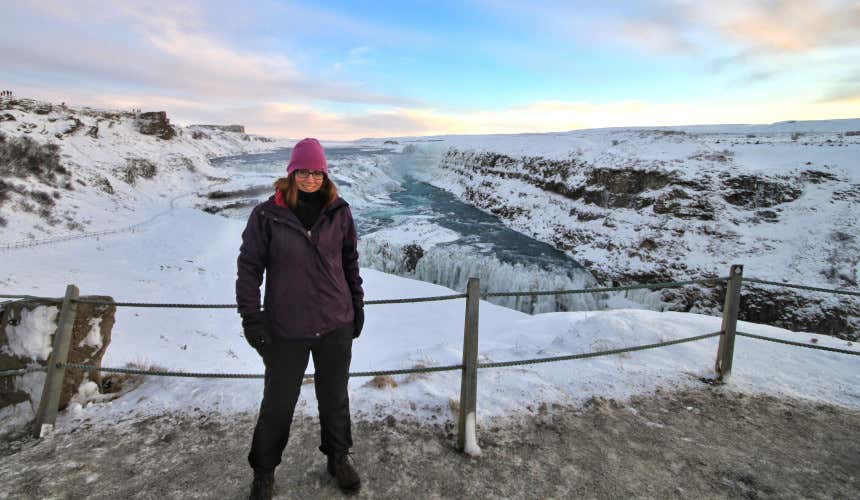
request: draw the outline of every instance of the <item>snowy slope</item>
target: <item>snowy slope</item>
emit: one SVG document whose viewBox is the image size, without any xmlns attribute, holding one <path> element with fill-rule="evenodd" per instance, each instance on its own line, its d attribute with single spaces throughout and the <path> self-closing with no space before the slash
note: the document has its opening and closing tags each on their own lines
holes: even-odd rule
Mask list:
<svg viewBox="0 0 860 500">
<path fill-rule="evenodd" d="M 860 280 L 860 226 L 860 119 L 813 122 L 787 122 L 770 125 L 741 125 L 587 130 L 562 133 L 396 139 L 422 155 L 438 156 L 439 169 L 427 175 L 428 181 L 503 219 L 512 228 L 565 250 L 603 281 L 633 282 L 726 275 L 731 263 L 745 264 L 745 276 L 832 288 L 856 289 Z M 860 330 L 859 303 L 831 296 L 751 287 L 757 295 L 749 295 L 741 317 L 813 331 L 851 335 Z M 715 312 L 721 305 L 718 293 L 701 292 L 684 296 L 664 291 L 664 299 L 680 310 Z"/>
<path fill-rule="evenodd" d="M 41 246 L 14 253 L 15 268 L 3 265 L 4 290 L 52 296 L 61 294 L 65 283 L 76 283 L 84 294 L 107 294 L 119 301 L 229 303 L 234 300 L 235 263 L 243 222 L 208 214 L 182 206 L 139 232 L 105 236 L 97 242 L 79 240 Z M 717 341 L 712 339 L 655 350 L 577 361 L 479 371 L 479 419 L 538 410 L 540 403 L 579 403 L 593 396 L 620 398 L 670 388 L 700 384 L 699 377 L 712 377 Z M 717 331 L 720 327 L 720 318 L 684 313 L 632 310 L 543 314 L 531 316 L 482 301 L 480 307 L 480 361 L 501 361 L 568 354 L 652 343 Z M 231 309 L 208 310 L 119 308 L 111 342 L 103 362 L 105 366 L 124 366 L 130 362 L 175 370 L 221 372 L 262 373 L 262 360 L 243 340 L 239 316 Z M 444 302 L 368 306 L 364 333 L 354 344 L 352 371 L 458 364 L 462 358 L 464 299 Z M 738 338 L 731 387 L 739 391 L 784 395 L 860 408 L 860 374 L 855 356 L 815 351 Z M 63 418 L 66 426 L 83 419 L 102 420 L 197 408 L 207 411 L 234 412 L 256 411 L 262 391 L 262 381 L 152 378 L 113 401 L 83 390 Z M 459 372 L 444 373 L 394 377 L 397 387 L 378 388 L 357 377 L 350 382 L 353 413 L 367 416 L 404 415 L 437 422 L 454 418 L 450 406 L 459 400 Z M 367 300 L 450 294 L 452 290 L 363 268 Z M 771 327 L 742 323 L 739 328 L 749 332 L 860 351 L 859 345 L 827 337 L 800 335 Z M 316 413 L 312 385 L 305 385 L 298 405 L 302 414 Z M 1 415 L 6 424 L 20 422 L 32 415 L 26 403 Z"/>
<path fill-rule="evenodd" d="M 237 132 L 192 126 L 186 128 L 155 122 L 155 133 L 171 129 L 176 133 L 170 140 L 140 132 L 153 122 L 141 118 L 142 114 L 125 111 L 78 108 L 23 99 L 3 98 L 0 102 L 0 143 L 2 178 L 0 182 L 0 245 L 102 230 L 145 221 L 164 209 L 165 201 L 189 194 L 205 186 L 225 182 L 209 164 L 209 158 L 290 146 L 294 141 L 275 142 L 269 139 Z M 57 152 L 50 155 L 51 144 Z"/>
<path fill-rule="evenodd" d="M 55 199 L 54 216 L 67 214 L 89 231 L 148 221 L 131 232 L 109 233 L 97 238 L 52 242 L 23 249 L 0 250 L 0 291 L 58 297 L 67 283 L 77 283 L 83 295 L 107 294 L 120 301 L 231 303 L 234 299 L 235 264 L 243 221 L 207 214 L 196 208 L 193 196 L 181 196 L 222 181 L 208 178 L 219 171 L 209 166 L 206 158 L 280 145 L 246 140 L 232 132 L 205 131 L 209 138 L 194 139 L 185 128 L 169 141 L 138 133 L 135 117 L 116 113 L 52 107 L 41 106 L 40 113 L 4 106 L 13 119 L 0 122 L 0 129 L 7 137 L 33 137 L 39 143 L 58 142 L 74 188 Z M 580 402 L 592 396 L 620 397 L 700 383 L 698 378 L 713 376 L 716 339 L 656 350 L 580 361 L 480 371 L 479 378 L 479 418 L 533 411 L 543 402 Z M 499 361 L 574 353 L 656 342 L 720 330 L 720 318 L 693 314 L 629 310 L 528 315 L 482 301 L 480 321 L 480 360 Z M 119 308 L 111 342 L 103 362 L 107 367 L 134 363 L 181 370 L 260 373 L 262 361 L 243 340 L 239 318 L 233 310 L 143 309 Z M 353 371 L 460 363 L 464 300 L 409 305 L 368 306 L 365 332 L 354 346 Z M 741 391 L 786 395 L 860 408 L 860 374 L 853 356 L 807 350 L 739 338 L 731 387 Z M 262 391 L 260 380 L 207 380 L 151 378 L 115 399 L 93 393 L 84 385 L 76 402 L 63 416 L 62 425 L 72 425 L 83 419 L 108 421 L 121 416 L 198 408 L 223 412 L 255 411 Z M 350 384 L 354 413 L 369 415 L 409 415 L 433 421 L 450 419 L 460 390 L 457 372 L 395 377 L 397 387 L 378 388 L 366 385 L 367 379 L 353 379 Z M 48 189 L 40 179 L 28 177 L 11 179 L 16 187 L 0 209 L 7 222 L 0 243 L 28 236 L 56 236 L 72 229 L 48 225 L 42 216 L 18 210 L 33 190 Z M 446 294 L 452 290 L 419 281 L 400 278 L 364 268 L 363 273 L 368 300 Z M 671 151 L 699 151 L 689 138 L 625 131 L 621 137 L 642 142 L 640 146 L 627 143 L 613 154 L 621 159 L 640 148 L 658 156 Z M 856 350 L 857 344 L 742 322 L 740 328 L 748 332 Z M 456 141 L 478 141 L 487 150 L 506 143 L 505 137 L 452 138 L 430 143 L 438 157 L 451 163 L 458 155 L 443 155 L 450 148 L 467 149 Z M 583 135 L 577 146 L 595 157 L 613 158 L 611 150 L 601 157 L 598 150 L 618 138 L 603 130 L 561 136 Z M 155 165 L 155 175 L 126 182 L 129 159 L 147 159 Z M 466 163 L 442 167 L 438 182 L 459 194 L 466 190 L 454 168 L 468 168 Z M 11 426 L 33 416 L 27 404 L 2 409 L 0 421 Z M 553 208 L 553 194 L 530 190 L 534 210 Z M 42 333 L 50 331 L 51 311 L 41 311 L 42 317 L 22 321 Z M 73 132 L 61 131 L 57 122 L 70 113 L 85 125 Z M 313 390 L 303 386 L 299 411 L 314 414 Z M 544 154 L 563 149 L 550 137 L 528 137 L 521 143 L 547 144 Z M 29 374 L 23 381 L 38 389 L 41 374 Z M 98 187 L 102 176 L 114 187 L 113 195 Z M 505 187 L 526 192 L 526 184 L 511 182 Z M 539 233 L 545 229 L 536 215 L 530 222 Z M 99 123 L 98 140 L 84 134 Z M 34 353 L 46 342 L 33 342 Z M 838 147 L 855 151 L 855 143 Z"/>
</svg>

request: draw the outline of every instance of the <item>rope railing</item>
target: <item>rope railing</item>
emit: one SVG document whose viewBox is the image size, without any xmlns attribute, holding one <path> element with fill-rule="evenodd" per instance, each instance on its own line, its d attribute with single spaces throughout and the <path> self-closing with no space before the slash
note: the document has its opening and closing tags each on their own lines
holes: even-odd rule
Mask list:
<svg viewBox="0 0 860 500">
<path fill-rule="evenodd" d="M 56 298 L 41 297 L 29 295 L 2 294 L 1 294 L 0 293 L 0 298 L 16 299 L 31 300 L 43 302 L 62 302 L 62 299 Z"/>
<path fill-rule="evenodd" d="M 582 294 L 632 290 L 639 289 L 655 289 L 672 288 L 695 284 L 710 284 L 726 282 L 729 278 L 707 278 L 705 279 L 611 287 L 591 288 L 568 290 L 527 291 L 513 292 L 484 292 L 480 294 L 482 298 L 493 297 L 537 296 L 549 295 Z M 204 304 L 180 303 L 117 302 L 105 300 L 79 298 L 72 301 L 76 303 L 96 305 L 112 305 L 118 307 L 169 308 L 232 309 L 238 307 L 237 304 Z M 364 301 L 365 305 L 400 304 L 452 300 L 466 298 L 466 294 L 461 293 L 448 295 L 421 297 L 374 300 Z M 17 298 L 50 302 L 61 302 L 61 299 L 23 295 L 6 295 L 0 294 L 0 298 Z"/>
<path fill-rule="evenodd" d="M 718 336 L 722 332 L 715 332 L 687 338 L 616 349 L 559 356 L 499 362 L 480 363 L 476 366 L 482 369 L 546 363 L 606 356 L 657 348 L 701 340 Z M 230 373 L 205 373 L 159 370 L 148 370 L 128 368 L 104 368 L 91 365 L 75 363 L 58 363 L 57 368 L 69 368 L 87 371 L 173 377 L 204 378 L 263 378 L 264 374 Z M 461 370 L 463 364 L 423 367 L 389 370 L 351 372 L 347 375 L 352 378 L 363 377 L 388 376 L 406 374 L 439 372 Z M 305 374 L 304 378 L 312 378 L 313 374 Z"/>
<path fill-rule="evenodd" d="M 543 363 L 591 358 L 640 351 L 696 341 L 719 336 L 722 332 L 716 332 L 696 336 L 663 342 L 623 348 L 568 355 L 520 360 L 501 362 L 479 363 L 477 368 L 494 368 L 536 364 Z"/>
<path fill-rule="evenodd" d="M 795 284 L 770 281 L 753 278 L 743 278 L 742 280 L 746 282 L 763 284 L 768 285 L 812 291 L 852 296 L 860 296 L 860 292 L 847 290 L 832 289 Z"/>
<path fill-rule="evenodd" d="M 466 293 L 435 296 L 365 301 L 366 305 L 415 303 L 461 299 L 466 298 L 463 355 L 463 364 L 436 366 L 416 366 L 412 368 L 349 372 L 348 377 L 371 377 L 455 371 L 461 370 L 460 412 L 458 426 L 458 447 L 469 454 L 468 438 L 475 444 L 474 425 L 469 426 L 467 420 L 475 416 L 477 395 L 477 370 L 481 369 L 523 366 L 615 355 L 658 348 L 719 337 L 715 367 L 717 383 L 726 383 L 731 373 L 736 335 L 794 346 L 852 355 L 860 355 L 860 351 L 813 345 L 756 335 L 737 331 L 741 284 L 744 280 L 767 285 L 784 286 L 819 292 L 859 296 L 858 292 L 836 290 L 747 278 L 743 278 L 743 265 L 732 265 L 729 277 L 567 290 L 546 290 L 507 292 L 481 292 L 478 278 L 469 278 Z M 535 296 L 616 292 L 641 289 L 655 290 L 693 285 L 711 285 L 725 283 L 725 299 L 721 331 L 661 342 L 621 348 L 556 356 L 504 361 L 478 362 L 478 312 L 481 298 Z M 67 362 L 76 312 L 75 304 L 111 305 L 128 307 L 226 309 L 238 308 L 236 304 L 214 304 L 115 302 L 109 299 L 81 298 L 77 286 L 69 284 L 63 299 L 24 295 L 0 294 L 0 298 L 23 299 L 34 302 L 62 303 L 49 366 L 0 371 L 0 377 L 20 376 L 39 371 L 46 371 L 45 385 L 34 425 L 34 435 L 41 436 L 52 428 L 57 416 L 60 393 L 66 370 L 91 371 L 137 375 L 194 378 L 251 379 L 264 378 L 264 374 L 192 372 L 157 369 L 115 368 Z M 5 309 L 7 302 L 1 302 L 0 310 Z M 305 379 L 314 377 L 306 374 Z"/>
<path fill-rule="evenodd" d="M 669 288 L 676 288 L 691 285 L 704 285 L 728 282 L 729 277 L 718 277 L 692 280 L 658 283 L 562 290 L 513 291 L 509 292 L 481 292 L 481 298 L 504 297 L 539 296 L 598 293 L 647 289 L 653 290 Z M 234 309 L 238 304 L 151 303 L 145 302 L 116 302 L 93 299 L 74 299 L 75 303 L 98 305 L 113 305 L 118 307 L 169 308 Z M 415 303 L 452 300 L 466 298 L 466 294 L 461 294 L 393 299 L 371 300 L 365 301 L 365 305 L 373 305 Z M 860 292 L 846 290 L 830 289 L 811 286 L 777 282 L 745 277 L 743 281 L 754 283 L 813 291 L 854 296 L 860 296 Z M 23 299 L 51 303 L 59 303 L 63 299 L 48 297 L 42 297 L 30 295 L 0 294 L 0 298 Z"/>
<path fill-rule="evenodd" d="M 542 290 L 515 292 L 481 292 L 481 298 L 500 297 L 518 297 L 616 292 L 645 289 L 650 290 L 657 290 L 667 288 L 675 288 L 691 285 L 709 285 L 728 282 L 727 277 L 668 282 L 593 288 L 584 288 L 569 290 Z M 74 299 L 77 304 L 110 305 L 118 307 L 140 307 L 194 309 L 236 309 L 238 304 L 191 304 L 147 302 L 113 302 L 105 300 L 89 299 Z M 466 294 L 462 293 L 457 294 L 396 299 L 372 300 L 365 301 L 365 305 L 402 304 L 451 300 L 466 298 Z M 743 278 L 743 281 L 790 288 L 860 297 L 860 293 L 849 290 L 841 290 L 763 280 L 755 278 Z M 14 295 L 0 294 L 0 298 L 24 299 L 50 303 L 62 302 L 61 299 L 50 297 L 39 297 L 31 295 Z"/>
<path fill-rule="evenodd" d="M 711 284 L 723 282 L 727 282 L 729 278 L 726 277 L 722 278 L 710 278 L 704 279 L 648 284 L 643 284 L 609 287 L 591 288 L 553 291 L 533 291 L 511 292 L 485 292 L 481 294 L 481 298 L 490 297 L 502 297 L 535 296 L 573 294 L 600 293 L 605 292 L 624 291 L 640 289 L 654 289 L 673 288 L 696 284 Z"/>
<path fill-rule="evenodd" d="M 264 378 L 264 374 L 238 373 L 216 373 L 137 369 L 129 368 L 111 368 L 75 363 L 58 363 L 57 368 L 68 368 L 86 371 L 97 371 L 109 373 L 113 373 L 170 377 L 201 378 L 253 379 Z M 453 371 L 462 369 L 462 364 L 440 366 L 408 368 L 402 369 L 370 371 L 351 372 L 347 375 L 354 378 L 398 375 L 405 374 Z M 313 374 L 305 374 L 304 379 L 313 378 Z"/>
<path fill-rule="evenodd" d="M 236 304 L 199 304 L 177 303 L 155 303 L 133 302 L 114 302 L 105 300 L 89 299 L 76 299 L 72 301 L 81 304 L 104 305 L 111 305 L 119 307 L 165 308 L 190 308 L 213 309 L 221 308 L 228 309 L 234 309 L 239 306 Z M 364 301 L 365 305 L 413 303 L 451 300 L 465 298 L 467 294 L 453 294 L 449 295 L 409 298 L 377 300 Z"/>
<path fill-rule="evenodd" d="M 823 346 L 821 346 L 814 344 L 809 344 L 770 337 L 762 336 L 738 331 L 735 335 L 761 340 L 811 349 L 834 352 L 851 355 L 860 356 L 860 351 L 856 351 Z"/>
<path fill-rule="evenodd" d="M 31 239 L 14 241 L 0 244 L 0 250 L 11 250 L 23 248 L 27 248 L 75 240 L 132 232 L 151 224 L 161 217 L 174 210 L 176 201 L 184 197 L 194 194 L 194 191 L 176 196 L 170 200 L 170 207 L 166 210 L 155 214 L 147 219 L 128 226 L 91 232 L 71 233 L 53 237 L 37 239 Z"/>
<path fill-rule="evenodd" d="M 630 347 L 568 355 L 497 362 L 477 363 L 479 369 L 519 366 L 599 357 L 671 346 L 721 336 L 721 331 L 691 337 Z M 232 373 L 213 373 L 102 367 L 77 363 L 58 363 L 56 367 L 75 369 L 85 371 L 98 371 L 108 373 L 194 378 L 255 379 L 264 378 L 264 374 Z M 439 372 L 459 370 L 463 368 L 463 364 L 387 370 L 351 372 L 347 375 L 352 378 Z M 806 348 L 852 355 L 860 355 L 860 351 L 856 351 L 796 342 L 737 331 L 735 335 L 756 339 Z M 33 372 L 45 371 L 46 367 L 30 367 L 16 370 L 0 371 L 0 377 L 17 376 Z M 313 378 L 313 374 L 305 374 L 304 379 Z"/>
</svg>

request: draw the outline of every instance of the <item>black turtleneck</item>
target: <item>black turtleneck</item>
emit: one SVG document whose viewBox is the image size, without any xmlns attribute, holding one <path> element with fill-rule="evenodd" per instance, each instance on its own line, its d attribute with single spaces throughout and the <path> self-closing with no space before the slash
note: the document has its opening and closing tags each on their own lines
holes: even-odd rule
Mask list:
<svg viewBox="0 0 860 500">
<path fill-rule="evenodd" d="M 319 217 L 325 204 L 326 198 L 321 189 L 313 193 L 309 193 L 298 190 L 297 204 L 295 213 L 306 230 L 310 229 Z"/>
</svg>

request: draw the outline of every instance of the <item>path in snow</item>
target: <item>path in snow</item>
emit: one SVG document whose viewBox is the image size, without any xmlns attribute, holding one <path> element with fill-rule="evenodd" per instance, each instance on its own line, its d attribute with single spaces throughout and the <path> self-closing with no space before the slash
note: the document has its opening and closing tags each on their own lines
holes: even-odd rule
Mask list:
<svg viewBox="0 0 860 500">
<path fill-rule="evenodd" d="M 122 226 L 100 231 L 76 233 L 70 233 L 65 235 L 35 240 L 20 240 L 4 244 L 0 244 L 0 250 L 9 250 L 34 247 L 54 244 L 74 240 L 131 232 L 149 225 L 153 223 L 160 218 L 173 212 L 176 208 L 176 201 L 183 198 L 196 194 L 196 190 L 175 196 L 169 200 L 169 208 L 153 215 L 144 220 L 131 225 Z"/>
</svg>

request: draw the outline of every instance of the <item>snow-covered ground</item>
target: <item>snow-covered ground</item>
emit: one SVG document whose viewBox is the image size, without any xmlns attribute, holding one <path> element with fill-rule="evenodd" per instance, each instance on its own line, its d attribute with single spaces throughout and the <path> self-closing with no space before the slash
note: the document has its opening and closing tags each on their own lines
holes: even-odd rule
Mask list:
<svg viewBox="0 0 860 500">
<path fill-rule="evenodd" d="M 99 140 L 77 132 L 56 137 L 53 129 L 67 110 L 24 114 L 6 109 L 15 119 L 0 123 L 1 131 L 15 137 L 25 133 L 17 128 L 22 122 L 35 123 L 28 134 L 40 141 L 61 140 L 64 163 L 85 183 L 58 198 L 56 211 L 67 210 L 89 230 L 123 228 L 140 221 L 148 222 L 130 231 L 14 249 L 0 249 L 0 292 L 60 297 L 66 283 L 78 284 L 83 295 L 110 295 L 118 301 L 225 303 L 234 302 L 235 261 L 244 222 L 201 212 L 187 194 L 225 181 L 207 158 L 280 145 L 246 140 L 206 130 L 209 139 L 192 139 L 189 131 L 169 141 L 139 134 L 123 116 L 99 128 Z M 661 349 L 585 360 L 479 371 L 478 419 L 531 411 L 542 402 L 575 403 L 597 396 L 621 398 L 665 388 L 696 385 L 701 377 L 712 377 L 717 342 L 716 338 Z M 720 318 L 693 314 L 628 310 L 529 315 L 481 301 L 480 361 L 501 361 L 568 354 L 652 343 L 718 331 Z M 188 371 L 261 373 L 262 361 L 243 339 L 238 315 L 231 309 L 208 310 L 119 308 L 104 366 L 122 366 L 131 363 Z M 455 364 L 461 361 L 464 300 L 368 307 L 364 334 L 354 344 L 352 371 Z M 860 408 L 860 374 L 857 357 L 738 338 L 731 387 L 743 392 L 777 394 Z M 60 419 L 63 426 L 83 420 L 113 419 L 121 415 L 194 409 L 228 412 L 252 411 L 260 403 L 262 381 L 153 378 L 113 401 L 86 390 Z M 450 419 L 460 391 L 459 373 L 450 372 L 394 378 L 398 386 L 378 388 L 357 377 L 350 382 L 353 411 L 361 415 L 405 415 L 428 420 Z M 564 147 L 552 135 L 523 137 L 521 142 L 491 137 L 448 138 L 432 147 L 465 146 L 543 154 L 582 148 L 604 158 L 610 131 L 562 134 Z M 363 268 L 367 300 L 452 294 L 448 288 Z M 2 213 L 7 220 L 0 244 L 28 237 L 58 237 L 64 229 L 45 225 L 36 213 L 21 213 L 8 209 L 20 201 L 15 194 Z M 803 334 L 741 322 L 740 331 L 860 351 L 858 345 L 828 337 Z M 128 166 L 128 158 L 149 159 L 157 166 L 157 175 L 128 184 L 115 169 Z M 698 151 L 698 146 L 680 142 L 668 153 L 661 149 L 667 143 L 655 140 L 648 152 L 671 157 Z M 11 425 L 33 415 L 27 404 L 2 410 L 3 425 Z M 302 413 L 315 414 L 312 387 L 303 387 L 299 406 Z M 419 227 L 432 240 L 444 241 L 448 236 L 431 227 Z M 832 171 L 856 181 L 856 172 L 841 164 Z M 46 325 L 50 312 L 41 312 L 46 316 L 23 321 L 25 325 Z M 109 176 L 114 194 L 92 187 Z M 38 389 L 40 374 L 28 374 L 26 383 Z M 39 187 L 37 180 L 15 180 L 29 190 Z M 82 123 L 105 115 L 77 112 Z M 848 163 L 857 145 L 840 147 Z M 400 233 L 387 235 L 393 241 L 408 241 Z M 361 171 L 349 178 L 361 183 Z"/>
<path fill-rule="evenodd" d="M 731 264 L 744 264 L 744 276 L 830 288 L 857 290 L 860 277 L 860 119 L 776 123 L 771 125 L 733 125 L 580 130 L 562 133 L 477 136 L 446 136 L 397 139 L 401 146 L 415 151 L 415 156 L 434 156 L 436 167 L 425 171 L 425 180 L 498 217 L 511 228 L 565 251 L 604 282 L 640 282 L 726 275 Z M 746 286 L 744 316 L 810 331 L 856 336 L 860 321 L 860 302 L 842 297 Z M 722 306 L 718 298 L 702 293 L 672 298 L 679 310 L 714 313 Z"/>
<path fill-rule="evenodd" d="M 107 294 L 119 301 L 233 303 L 235 264 L 243 222 L 203 213 L 192 208 L 177 208 L 141 231 L 102 237 L 99 241 L 76 240 L 3 253 L 3 291 L 48 296 L 61 296 L 65 283 L 76 283 L 84 294 Z M 660 349 L 586 360 L 479 371 L 479 419 L 530 411 L 542 402 L 578 403 L 594 396 L 618 398 L 670 388 L 700 384 L 699 377 L 712 377 L 717 341 L 712 339 Z M 720 318 L 692 314 L 630 310 L 543 314 L 532 316 L 481 301 L 480 316 L 480 361 L 500 361 L 568 354 L 652 343 L 720 330 Z M 244 341 L 238 315 L 231 309 L 207 310 L 118 308 L 112 341 L 102 365 L 123 366 L 130 362 L 186 371 L 261 373 L 263 368 L 260 358 Z M 444 302 L 368 306 L 364 333 L 354 344 L 352 371 L 455 364 L 461 361 L 464 299 Z M 855 357 L 738 338 L 731 387 L 744 392 L 778 394 L 860 408 L 860 371 Z M 197 408 L 223 412 L 253 411 L 261 399 L 262 381 L 152 378 L 112 402 L 91 394 L 90 404 L 84 394 L 62 417 L 61 425 L 73 425 L 82 419 L 112 419 L 125 415 Z M 431 420 L 451 418 L 450 404 L 459 400 L 459 372 L 394 377 L 398 387 L 379 388 L 367 385 L 368 379 L 356 377 L 350 384 L 353 413 L 372 416 L 393 414 Z M 449 294 L 452 290 L 363 268 L 367 300 Z M 747 332 L 860 351 L 860 347 L 828 337 L 795 334 L 775 328 L 741 322 L 739 328 Z M 23 406 L 3 414 L 6 425 L 31 417 L 30 408 Z M 313 388 L 304 386 L 299 405 L 302 412 L 314 414 Z"/>
<path fill-rule="evenodd" d="M 38 169 L 22 167 L 18 170 L 32 170 L 25 175 L 14 175 L 6 172 L 10 165 L 2 165 L 4 174 L 0 184 L 0 246 L 112 229 L 147 221 L 165 210 L 165 201 L 191 195 L 204 187 L 227 182 L 209 163 L 210 158 L 293 146 L 294 140 L 274 140 L 242 133 L 211 128 L 171 126 L 176 135 L 169 139 L 141 133 L 141 115 L 133 112 L 61 106 L 31 100 L 0 98 L 0 135 L 8 140 L 31 140 L 38 146 L 55 145 L 59 148 L 59 163 L 67 171 L 46 171 L 36 176 Z"/>
<path fill-rule="evenodd" d="M 841 255 L 846 262 L 829 280 L 825 272 L 833 261 L 828 241 L 836 231 L 857 234 L 860 199 L 857 195 L 840 198 L 832 195 L 839 190 L 855 191 L 860 182 L 860 119 L 785 123 L 756 126 L 735 125 L 641 129 L 600 129 L 551 134 L 527 134 L 488 136 L 439 136 L 437 141 L 417 144 L 438 151 L 492 152 L 517 159 L 528 158 L 584 162 L 583 168 L 572 173 L 571 179 L 550 178 L 574 187 L 583 181 L 580 177 L 591 167 L 618 170 L 632 168 L 658 173 L 677 173 L 681 180 L 697 180 L 744 175 L 761 175 L 768 179 L 781 177 L 802 191 L 798 199 L 774 204 L 779 221 L 753 220 L 754 212 L 771 206 L 744 206 L 734 205 L 719 199 L 730 191 L 717 183 L 714 190 L 706 193 L 715 206 L 713 221 L 683 219 L 652 212 L 648 206 L 637 209 L 601 207 L 585 201 L 568 199 L 513 178 L 504 179 L 471 171 L 469 180 L 445 167 L 427 177 L 433 183 L 462 196 L 468 187 L 493 192 L 512 206 L 524 208 L 525 213 L 507 219 L 511 226 L 544 241 L 553 242 L 560 228 L 586 229 L 598 244 L 604 236 L 617 245 L 609 248 L 583 240 L 570 250 L 578 260 L 591 262 L 594 269 L 605 269 L 617 274 L 653 271 L 656 260 L 618 250 L 638 249 L 641 242 L 649 238 L 659 244 L 670 239 L 676 244 L 663 246 L 663 252 L 677 256 L 680 250 L 688 269 L 724 274 L 733 260 L 743 260 L 747 273 L 778 279 L 789 278 L 807 283 L 834 286 L 860 282 L 860 255 Z M 820 171 L 833 177 L 798 185 L 795 178 L 805 171 Z M 721 242 L 695 229 L 708 225 L 714 231 L 733 235 Z M 598 215 L 594 220 L 583 220 L 570 213 L 572 208 Z M 845 136 L 855 130 L 859 135 Z M 682 231 L 680 238 L 672 232 Z"/>
</svg>

